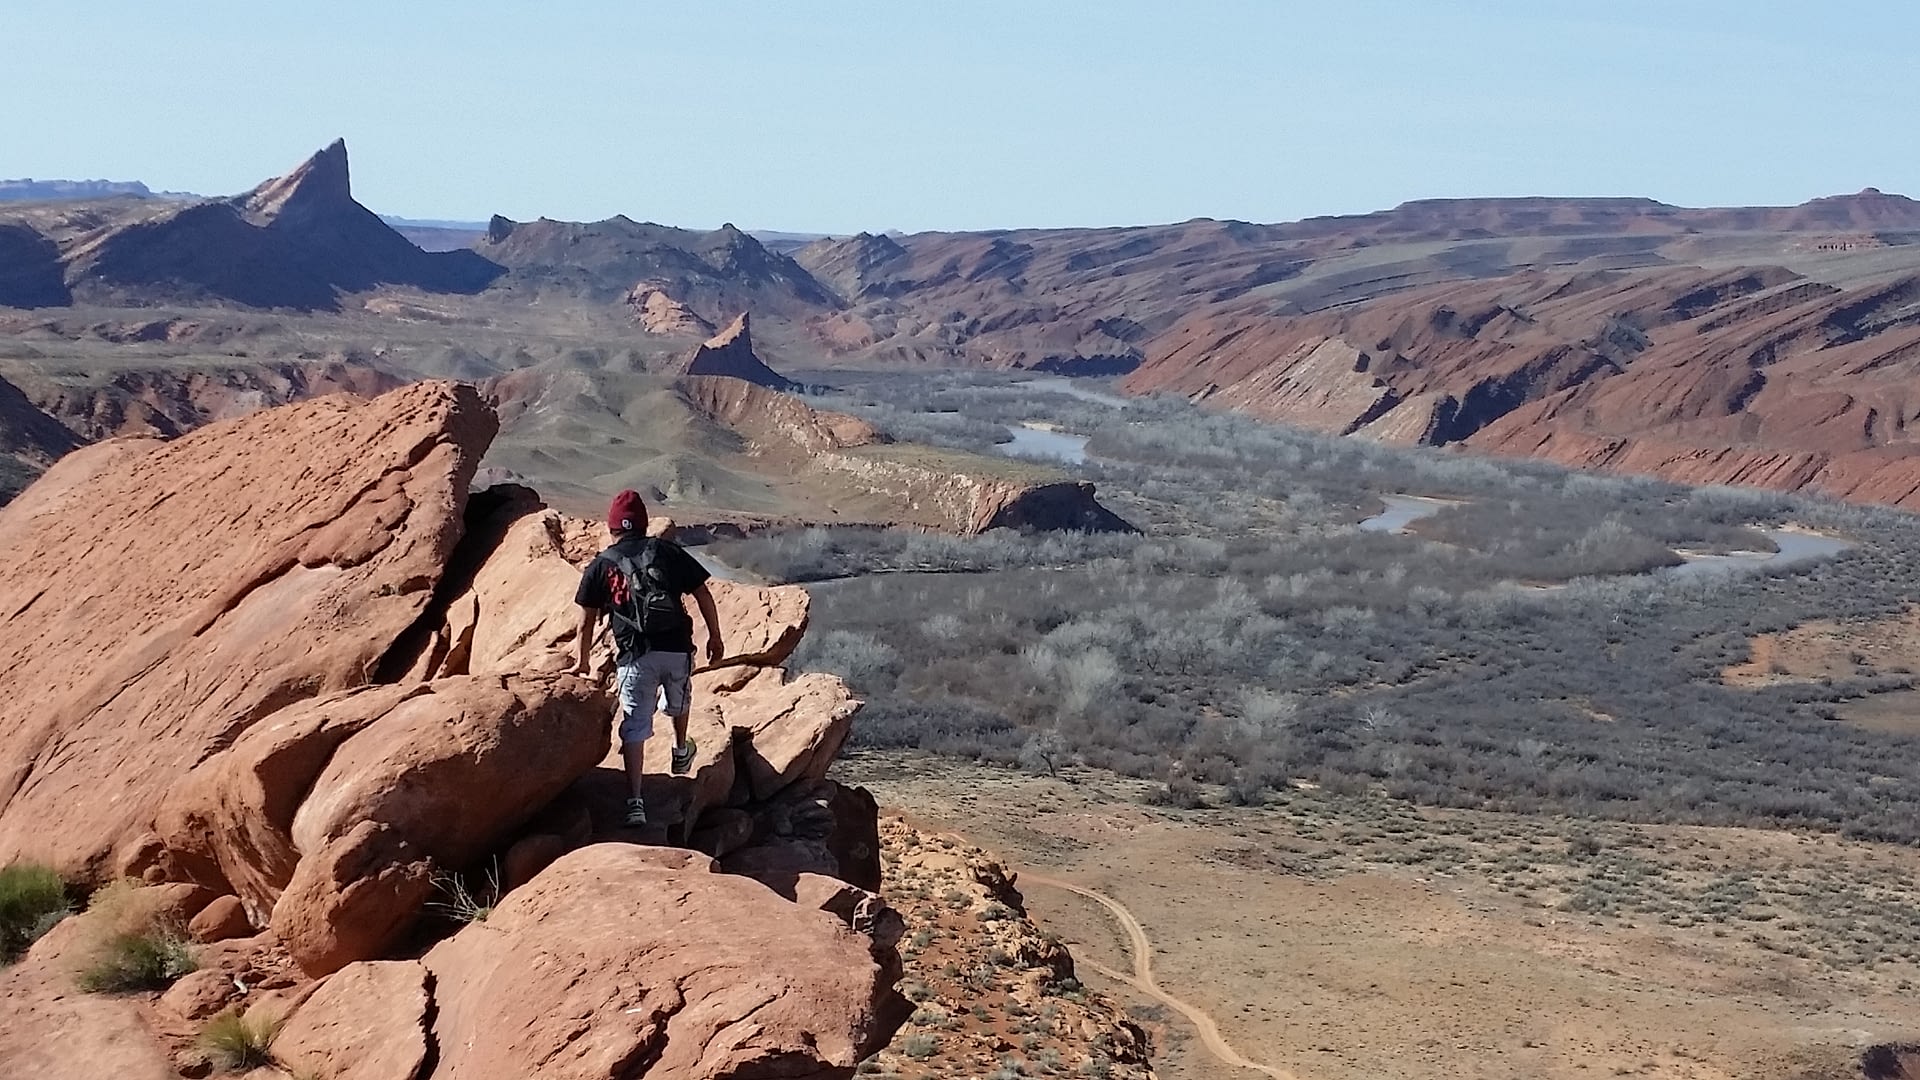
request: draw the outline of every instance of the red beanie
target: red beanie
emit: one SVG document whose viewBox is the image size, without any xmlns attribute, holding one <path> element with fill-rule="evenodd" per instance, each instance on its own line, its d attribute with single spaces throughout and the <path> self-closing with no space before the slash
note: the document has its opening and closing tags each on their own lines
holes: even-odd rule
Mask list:
<svg viewBox="0 0 1920 1080">
<path fill-rule="evenodd" d="M 625 489 L 613 498 L 607 517 L 607 525 L 613 533 L 644 532 L 647 520 L 647 512 L 639 492 Z"/>
</svg>

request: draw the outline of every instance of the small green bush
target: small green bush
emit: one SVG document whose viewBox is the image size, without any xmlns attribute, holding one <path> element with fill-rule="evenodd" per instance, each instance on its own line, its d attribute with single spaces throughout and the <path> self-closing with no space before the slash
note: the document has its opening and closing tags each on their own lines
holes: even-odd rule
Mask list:
<svg viewBox="0 0 1920 1080">
<path fill-rule="evenodd" d="M 230 1009 L 213 1018 L 199 1036 L 198 1043 L 219 1069 L 230 1072 L 242 1072 L 274 1063 L 271 1053 L 271 1045 L 278 1032 L 279 1020 L 273 1017 L 251 1018 L 239 1011 Z"/>
<path fill-rule="evenodd" d="M 941 1042 L 937 1036 L 921 1033 L 915 1033 L 902 1040 L 901 1053 L 914 1060 L 924 1060 L 934 1055 L 940 1048 Z"/>
<path fill-rule="evenodd" d="M 65 884 L 51 868 L 36 863 L 20 862 L 0 868 L 0 963 L 11 962 L 69 912 Z"/>
<path fill-rule="evenodd" d="M 165 928 L 116 933 L 102 943 L 95 958 L 80 974 L 80 988 L 89 993 L 115 993 L 164 988 L 197 968 L 187 940 L 176 932 Z"/>
</svg>

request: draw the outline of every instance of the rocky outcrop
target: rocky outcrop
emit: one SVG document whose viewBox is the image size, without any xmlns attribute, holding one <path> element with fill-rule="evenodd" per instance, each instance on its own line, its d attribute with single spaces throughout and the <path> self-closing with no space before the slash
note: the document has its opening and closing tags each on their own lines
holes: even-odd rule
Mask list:
<svg viewBox="0 0 1920 1080">
<path fill-rule="evenodd" d="M 727 653 L 695 677 L 699 752 L 690 776 L 667 776 L 667 728 L 648 749 L 650 827 L 622 826 L 626 782 L 608 748 L 613 709 L 604 678 L 572 675 L 578 569 L 601 542 L 596 525 L 555 515 L 524 487 L 468 488 L 495 421 L 471 388 L 422 383 L 369 402 L 335 396 L 213 425 L 174 441 L 117 439 L 71 453 L 0 516 L 0 605 L 9 611 L 8 713 L 0 712 L 0 861 L 44 857 L 78 880 L 124 875 L 155 884 L 129 892 L 146 920 L 193 936 L 203 970 L 147 1004 L 62 1003 L 85 940 L 56 932 L 30 962 L 0 974 L 0 1052 L 46 1076 L 75 1076 L 104 1059 L 133 1076 L 157 1062 L 192 1071 L 191 1032 L 222 1008 L 285 1018 L 281 1061 L 332 1075 L 399 1078 L 561 1076 L 842 1077 L 888 1038 L 907 1010 L 894 990 L 900 921 L 878 896 L 876 810 L 870 796 L 824 779 L 859 707 L 839 678 L 781 670 L 807 624 L 806 593 L 715 583 Z M 138 1053 L 102 1055 L 98 1039 L 133 1039 Z M 596 673 L 611 667 L 610 643 L 594 642 Z M 34 1032 L 46 1021 L 70 1028 L 56 1041 Z M 733 865 L 686 848 L 697 837 Z"/>
<path fill-rule="evenodd" d="M 1132 526 L 1097 502 L 1093 483 L 1060 479 L 1050 470 L 910 446 L 872 446 L 813 458 L 813 468 L 840 475 L 862 490 L 900 502 L 912 513 L 923 516 L 953 531 L 971 535 L 1001 527 L 1097 532 L 1131 531 Z"/>
<path fill-rule="evenodd" d="M 435 947 L 422 961 L 434 981 L 433 1036 L 441 1054 L 432 1075 L 449 1080 L 512 1080 L 535 1075 L 558 1078 L 639 1077 L 737 1078 L 850 1076 L 856 1063 L 887 1040 L 891 988 L 865 939 L 829 915 L 786 901 L 748 879 L 720 874 L 704 855 L 599 844 L 568 855 L 509 897 L 488 918 Z"/>
<path fill-rule="evenodd" d="M 1151 1080 L 1150 1045 L 1145 1032 L 1111 1001 L 1078 985 L 1072 956 L 1057 939 L 1043 933 L 1028 916 L 1013 874 L 987 853 L 954 836 L 926 833 L 897 818 L 886 818 L 878 829 L 886 866 L 887 895 L 899 912 L 909 945 L 903 952 L 902 986 L 921 1004 L 892 1046 L 878 1056 L 879 1071 L 915 1079 L 945 1076 L 984 1076 L 1015 1062 L 1023 1073 L 1040 1074 L 1049 1071 L 1132 1080 Z M 1002 1033 L 1007 1018 L 1022 1018 L 1031 1037 L 1010 1045 Z"/>
<path fill-rule="evenodd" d="M 318 975 L 386 952 L 419 914 L 436 868 L 470 866 L 606 754 L 606 696 L 584 679 L 464 675 L 408 687 L 361 689 L 282 710 L 202 765 L 174 789 L 156 827 L 169 852 L 204 881 L 222 878 L 237 890 L 252 923 L 271 926 L 301 968 Z"/>
<path fill-rule="evenodd" d="M 289 173 L 232 199 L 157 203 L 146 199 L 99 204 L 93 215 L 70 215 L 34 232 L 60 249 L 62 297 L 44 283 L 45 274 L 36 272 L 35 303 L 212 300 L 257 307 L 308 310 L 335 309 L 341 294 L 388 285 L 405 285 L 436 292 L 475 292 L 489 284 L 502 270 L 470 251 L 428 253 L 414 246 L 351 197 L 346 146 L 338 140 Z"/>
<path fill-rule="evenodd" d="M 466 486 L 496 424 L 472 388 L 424 382 L 371 402 L 332 397 L 209 426 L 171 443 L 109 443 L 72 453 L 0 516 L 0 609 L 9 614 L 0 652 L 0 861 L 31 855 L 82 878 L 107 874 L 115 849 L 138 838 L 167 790 L 185 773 L 265 717 L 298 700 L 370 682 L 397 639 L 429 607 L 435 585 L 461 536 Z M 97 798 L 104 777 L 113 777 L 114 798 Z"/>
<path fill-rule="evenodd" d="M 714 325 L 680 301 L 674 298 L 660 282 L 644 281 L 632 286 L 625 298 L 625 303 L 631 310 L 633 321 L 648 333 L 673 336 L 710 337 L 715 333 Z"/>
<path fill-rule="evenodd" d="M 673 369 L 672 373 L 687 376 L 723 376 L 778 390 L 796 389 L 798 385 L 771 369 L 754 352 L 748 314 L 742 313 L 726 328 L 699 346 Z"/>
<path fill-rule="evenodd" d="M 681 394 L 697 411 L 746 439 L 752 453 L 778 460 L 892 504 L 895 519 L 968 534 L 999 527 L 1086 531 L 1124 531 L 1132 527 L 1098 503 L 1092 483 L 1068 480 L 1044 467 L 918 446 L 896 445 L 866 422 L 855 417 L 813 408 L 797 398 L 724 376 L 680 379 Z"/>
<path fill-rule="evenodd" d="M 888 441 L 866 421 L 848 415 L 814 408 L 798 398 L 744 379 L 712 376 L 692 376 L 677 382 L 683 396 L 699 413 L 741 436 L 757 449 L 775 452 L 794 449 L 811 454 Z"/>
</svg>

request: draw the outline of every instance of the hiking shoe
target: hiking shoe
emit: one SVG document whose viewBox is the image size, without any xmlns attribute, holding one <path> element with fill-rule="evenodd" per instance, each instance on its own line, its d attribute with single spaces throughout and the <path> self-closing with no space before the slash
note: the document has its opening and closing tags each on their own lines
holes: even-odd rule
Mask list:
<svg viewBox="0 0 1920 1080">
<path fill-rule="evenodd" d="M 638 796 L 627 799 L 624 823 L 626 827 L 641 827 L 647 825 L 647 817 L 644 800 Z"/>
<path fill-rule="evenodd" d="M 683 745 L 674 747 L 671 754 L 671 772 L 675 775 L 683 775 L 688 772 L 692 763 L 697 750 L 697 743 L 692 738 L 688 738 Z"/>
</svg>

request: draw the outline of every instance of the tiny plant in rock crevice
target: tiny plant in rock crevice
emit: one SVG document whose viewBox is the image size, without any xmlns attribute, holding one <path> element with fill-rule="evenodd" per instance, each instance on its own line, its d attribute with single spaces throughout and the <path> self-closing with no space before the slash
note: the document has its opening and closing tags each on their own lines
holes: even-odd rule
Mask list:
<svg viewBox="0 0 1920 1080">
<path fill-rule="evenodd" d="M 432 880 L 433 888 L 441 894 L 442 899 L 430 902 L 427 906 L 460 924 L 485 923 L 502 897 L 500 869 L 496 860 L 489 868 L 484 877 L 482 885 L 477 891 L 470 887 L 463 876 L 452 874 L 436 875 Z"/>
</svg>

